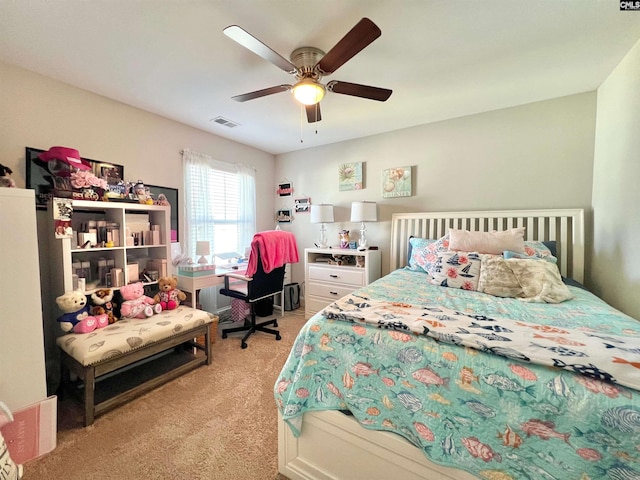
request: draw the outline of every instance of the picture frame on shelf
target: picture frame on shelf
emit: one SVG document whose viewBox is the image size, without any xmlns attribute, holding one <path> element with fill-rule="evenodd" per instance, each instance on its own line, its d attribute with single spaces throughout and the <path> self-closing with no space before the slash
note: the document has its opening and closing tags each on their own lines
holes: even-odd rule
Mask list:
<svg viewBox="0 0 640 480">
<path fill-rule="evenodd" d="M 170 233 L 171 242 L 174 243 L 179 241 L 179 190 L 175 188 L 152 185 L 145 184 L 154 201 L 157 201 L 159 195 L 163 194 L 171 206 L 170 225 L 171 230 Z"/>
<path fill-rule="evenodd" d="M 37 209 L 46 209 L 48 203 L 55 193 L 54 182 L 55 174 L 51 171 L 49 163 L 39 159 L 38 156 L 46 150 L 29 147 L 25 147 L 26 175 L 26 188 L 35 190 L 36 206 Z M 85 161 L 91 166 L 91 170 L 93 174 L 100 178 L 104 178 L 103 173 L 109 173 L 108 184 L 112 184 L 117 183 L 124 178 L 124 166 L 81 157 Z"/>
</svg>

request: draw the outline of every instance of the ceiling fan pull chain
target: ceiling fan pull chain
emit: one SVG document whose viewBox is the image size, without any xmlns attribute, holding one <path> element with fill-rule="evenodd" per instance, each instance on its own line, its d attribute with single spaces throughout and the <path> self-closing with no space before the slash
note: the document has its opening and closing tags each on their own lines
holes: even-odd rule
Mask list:
<svg viewBox="0 0 640 480">
<path fill-rule="evenodd" d="M 303 138 L 303 129 L 304 117 L 305 107 L 302 105 L 300 105 L 300 142 L 301 144 L 304 143 Z"/>
</svg>

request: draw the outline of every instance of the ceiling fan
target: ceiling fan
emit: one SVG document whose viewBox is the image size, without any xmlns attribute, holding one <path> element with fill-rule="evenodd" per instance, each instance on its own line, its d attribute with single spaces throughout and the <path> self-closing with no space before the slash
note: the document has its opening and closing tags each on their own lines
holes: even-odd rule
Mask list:
<svg viewBox="0 0 640 480">
<path fill-rule="evenodd" d="M 294 85 L 284 84 L 231 97 L 237 101 L 242 102 L 290 90 L 298 101 L 304 105 L 309 123 L 320 121 L 321 116 L 319 103 L 324 96 L 326 91 L 384 102 L 392 95 L 392 90 L 365 85 L 333 80 L 324 85 L 320 81 L 322 77 L 330 75 L 381 35 L 381 31 L 369 18 L 363 18 L 327 53 L 315 47 L 303 47 L 295 49 L 290 56 L 290 61 L 286 59 L 236 24 L 223 29 L 223 33 L 244 47 L 286 72 L 295 76 L 297 81 Z"/>
</svg>

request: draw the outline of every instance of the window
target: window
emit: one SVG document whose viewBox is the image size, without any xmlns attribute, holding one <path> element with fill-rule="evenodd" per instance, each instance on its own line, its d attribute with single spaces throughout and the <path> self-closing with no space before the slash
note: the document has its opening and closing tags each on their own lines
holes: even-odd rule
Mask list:
<svg viewBox="0 0 640 480">
<path fill-rule="evenodd" d="M 187 233 L 184 246 L 188 254 L 194 259 L 196 242 L 206 240 L 210 242 L 210 249 L 212 254 L 235 252 L 243 254 L 249 246 L 255 230 L 255 176 L 254 169 L 250 167 L 219 162 L 210 157 L 185 150 L 184 155 L 185 198 L 186 210 L 185 229 Z"/>
</svg>

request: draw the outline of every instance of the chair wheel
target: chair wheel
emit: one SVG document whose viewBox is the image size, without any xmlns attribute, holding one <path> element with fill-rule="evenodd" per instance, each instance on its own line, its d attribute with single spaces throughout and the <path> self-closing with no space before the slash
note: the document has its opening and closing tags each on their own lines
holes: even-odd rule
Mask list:
<svg viewBox="0 0 640 480">
<path fill-rule="evenodd" d="M 225 339 L 227 338 L 227 334 L 223 332 L 222 334 L 222 338 Z"/>
<path fill-rule="evenodd" d="M 277 341 L 281 340 L 281 336 L 279 335 L 277 335 L 276 338 L 276 340 L 279 340 Z"/>
<path fill-rule="evenodd" d="M 243 341 L 241 344 L 241 348 L 244 349 L 248 348 L 247 347 L 247 343 Z"/>
</svg>

